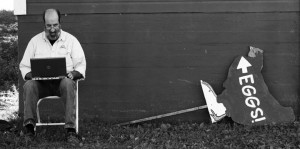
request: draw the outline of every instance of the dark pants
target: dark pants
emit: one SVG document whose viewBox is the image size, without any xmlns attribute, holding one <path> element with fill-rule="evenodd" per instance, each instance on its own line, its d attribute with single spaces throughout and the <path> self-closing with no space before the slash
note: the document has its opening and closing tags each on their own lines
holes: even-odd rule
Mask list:
<svg viewBox="0 0 300 149">
<path fill-rule="evenodd" d="M 23 87 L 24 89 L 23 97 L 24 101 L 24 126 L 28 124 L 33 124 L 35 127 L 36 119 L 36 109 L 38 100 L 44 97 L 49 96 L 60 96 L 63 101 L 64 101 L 65 107 L 65 128 L 75 128 L 76 106 L 76 83 L 75 81 L 68 78 L 65 78 L 61 80 L 41 80 L 37 81 L 31 80 L 26 81 Z"/>
</svg>

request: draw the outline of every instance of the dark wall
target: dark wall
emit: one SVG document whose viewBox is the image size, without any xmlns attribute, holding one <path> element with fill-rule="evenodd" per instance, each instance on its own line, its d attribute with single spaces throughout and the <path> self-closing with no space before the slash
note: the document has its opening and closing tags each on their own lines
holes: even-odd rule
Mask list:
<svg viewBox="0 0 300 149">
<path fill-rule="evenodd" d="M 79 83 L 80 115 L 85 116 L 96 116 L 101 119 L 112 122 L 116 121 L 121 122 L 167 113 L 204 105 L 205 101 L 199 81 L 203 80 L 211 84 L 218 95 L 223 91 L 222 84 L 226 78 L 229 66 L 235 57 L 241 55 L 247 55 L 250 45 L 264 50 L 264 66 L 262 72 L 271 93 L 283 106 L 292 106 L 297 114 L 298 109 L 299 73 L 299 1 L 291 0 L 282 1 L 252 0 L 202 0 L 198 1 L 170 0 L 159 1 L 151 0 L 117 0 L 113 1 L 95 0 L 27 0 L 27 16 L 18 16 L 19 26 L 19 59 L 23 56 L 24 50 L 31 37 L 43 30 L 43 25 L 41 15 L 44 9 L 52 7 L 60 9 L 62 13 L 62 28 L 77 37 L 83 46 L 87 60 L 87 79 Z M 173 120 L 195 120 L 199 121 L 208 120 L 208 113 L 206 109 L 177 116 Z M 20 106 L 21 114 L 23 107 L 22 91 L 23 80 L 20 78 Z"/>
</svg>

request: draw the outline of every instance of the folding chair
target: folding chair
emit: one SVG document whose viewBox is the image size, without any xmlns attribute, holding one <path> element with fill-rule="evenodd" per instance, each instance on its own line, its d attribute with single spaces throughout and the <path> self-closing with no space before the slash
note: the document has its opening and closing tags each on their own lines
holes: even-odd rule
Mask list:
<svg viewBox="0 0 300 149">
<path fill-rule="evenodd" d="M 47 126 L 60 125 L 64 125 L 66 124 L 62 122 L 60 123 L 42 123 L 40 117 L 39 106 L 42 101 L 47 100 L 59 99 L 61 97 L 57 96 L 46 96 L 48 97 L 41 98 L 37 103 L 36 114 L 37 112 L 37 117 L 38 123 L 37 121 L 36 126 Z M 75 97 L 76 103 L 76 118 L 75 122 L 76 128 L 76 132 L 78 135 L 79 129 L 79 119 L 78 112 L 79 114 L 78 103 L 78 81 L 76 81 L 77 90 L 76 91 L 76 99 Z"/>
</svg>

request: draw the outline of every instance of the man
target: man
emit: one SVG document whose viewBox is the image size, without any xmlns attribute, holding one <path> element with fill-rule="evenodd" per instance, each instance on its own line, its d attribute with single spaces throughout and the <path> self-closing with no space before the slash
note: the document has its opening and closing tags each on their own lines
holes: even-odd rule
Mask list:
<svg viewBox="0 0 300 149">
<path fill-rule="evenodd" d="M 24 101 L 24 124 L 26 135 L 32 139 L 35 133 L 34 130 L 36 119 L 36 108 L 38 100 L 43 97 L 55 95 L 61 97 L 64 101 L 66 109 L 65 114 L 65 126 L 67 133 L 67 141 L 75 143 L 79 141 L 76 135 L 75 125 L 76 105 L 75 99 L 76 97 L 76 80 L 85 78 L 86 62 L 84 52 L 78 40 L 72 35 L 62 30 L 60 22 L 60 12 L 56 9 L 48 9 L 43 12 L 44 27 L 44 31 L 33 37 L 28 44 L 23 57 L 20 63 L 20 69 L 23 77 L 26 81 L 23 87 L 24 89 L 23 97 Z M 66 59 L 67 77 L 60 80 L 40 80 L 38 81 L 32 80 L 30 58 L 41 58 L 43 57 L 65 57 Z"/>
</svg>

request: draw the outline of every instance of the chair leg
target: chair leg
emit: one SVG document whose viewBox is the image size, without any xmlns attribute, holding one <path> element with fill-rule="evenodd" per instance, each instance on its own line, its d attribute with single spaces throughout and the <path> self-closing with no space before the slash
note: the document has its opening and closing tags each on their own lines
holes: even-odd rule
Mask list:
<svg viewBox="0 0 300 149">
<path fill-rule="evenodd" d="M 49 96 L 49 97 L 41 99 L 38 101 L 36 111 L 37 115 L 37 119 L 38 123 L 37 121 L 36 126 L 51 125 L 65 125 L 65 123 L 42 123 L 40 119 L 39 106 L 40 102 L 45 99 L 48 99 L 50 97 L 55 97 L 53 96 Z M 76 81 L 77 90 L 76 91 L 76 96 L 75 101 L 76 99 L 76 118 L 75 123 L 76 127 L 75 127 L 77 135 L 79 131 L 79 108 L 78 97 L 79 99 L 78 92 L 78 81 Z"/>
<path fill-rule="evenodd" d="M 78 81 L 76 81 L 77 90 L 76 91 L 76 132 L 78 135 L 79 129 L 79 110 L 78 97 L 79 99 L 78 94 L 78 89 L 79 91 L 78 86 Z"/>
</svg>

